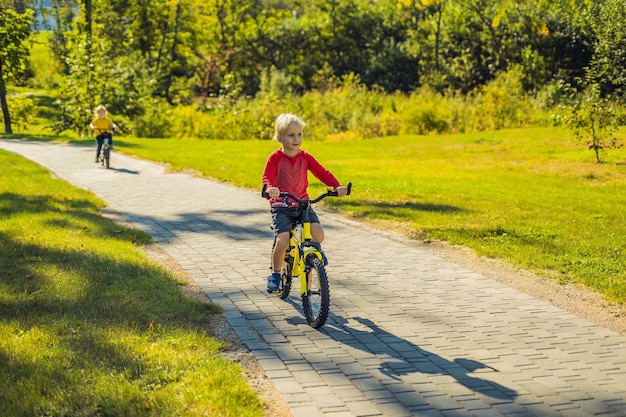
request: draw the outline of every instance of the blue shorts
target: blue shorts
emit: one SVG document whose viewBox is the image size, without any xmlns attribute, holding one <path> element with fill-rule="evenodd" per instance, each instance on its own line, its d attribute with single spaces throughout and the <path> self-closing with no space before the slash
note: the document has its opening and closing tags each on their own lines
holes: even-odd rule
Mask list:
<svg viewBox="0 0 626 417">
<path fill-rule="evenodd" d="M 271 208 L 272 222 L 272 229 L 276 235 L 285 232 L 290 232 L 293 224 L 300 216 L 303 210 L 302 207 L 277 207 L 275 208 Z M 309 219 L 311 223 L 320 223 L 319 219 L 312 207 L 309 207 Z"/>
</svg>

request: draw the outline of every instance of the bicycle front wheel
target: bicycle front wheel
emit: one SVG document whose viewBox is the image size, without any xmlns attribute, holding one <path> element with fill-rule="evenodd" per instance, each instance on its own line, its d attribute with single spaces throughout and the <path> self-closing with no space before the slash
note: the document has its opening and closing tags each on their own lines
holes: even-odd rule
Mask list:
<svg viewBox="0 0 626 417">
<path fill-rule="evenodd" d="M 106 146 L 103 151 L 104 159 L 104 165 L 105 165 L 107 169 L 109 169 L 110 163 L 110 148 L 107 146 Z"/>
<path fill-rule="evenodd" d="M 307 268 L 307 291 L 302 293 L 302 299 L 304 314 L 309 325 L 316 329 L 321 328 L 325 323 L 329 315 L 330 303 L 330 294 L 329 285 L 325 269 L 323 263 L 314 255 L 309 255 L 306 260 Z"/>
</svg>

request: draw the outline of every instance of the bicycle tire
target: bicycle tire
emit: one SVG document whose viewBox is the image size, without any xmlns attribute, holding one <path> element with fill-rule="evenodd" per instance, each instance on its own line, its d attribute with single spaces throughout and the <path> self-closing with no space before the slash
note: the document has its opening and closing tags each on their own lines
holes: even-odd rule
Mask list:
<svg viewBox="0 0 626 417">
<path fill-rule="evenodd" d="M 310 326 L 316 329 L 321 328 L 325 323 L 328 317 L 330 308 L 330 293 L 329 284 L 323 263 L 314 255 L 312 254 L 306 258 L 307 270 L 307 292 L 302 294 L 303 311 L 307 321 Z"/>
<path fill-rule="evenodd" d="M 104 158 L 103 163 L 103 165 L 107 168 L 105 169 L 109 169 L 110 165 L 110 149 L 107 145 L 103 151 Z"/>
<path fill-rule="evenodd" d="M 283 265 L 281 272 L 281 289 L 279 293 L 279 297 L 284 300 L 289 296 L 292 284 L 292 268 L 293 258 L 286 258 Z"/>
</svg>

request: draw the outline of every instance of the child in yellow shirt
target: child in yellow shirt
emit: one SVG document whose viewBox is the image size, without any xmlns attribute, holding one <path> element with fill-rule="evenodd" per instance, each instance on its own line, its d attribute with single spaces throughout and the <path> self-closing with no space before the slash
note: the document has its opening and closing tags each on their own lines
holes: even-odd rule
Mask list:
<svg viewBox="0 0 626 417">
<path fill-rule="evenodd" d="M 95 110 L 95 116 L 89 126 L 94 132 L 97 143 L 97 149 L 95 162 L 99 163 L 99 156 L 104 143 L 105 138 L 108 138 L 110 147 L 114 146 L 113 145 L 112 130 L 116 129 L 117 127 L 108 116 L 107 110 L 104 105 L 99 105 Z"/>
</svg>

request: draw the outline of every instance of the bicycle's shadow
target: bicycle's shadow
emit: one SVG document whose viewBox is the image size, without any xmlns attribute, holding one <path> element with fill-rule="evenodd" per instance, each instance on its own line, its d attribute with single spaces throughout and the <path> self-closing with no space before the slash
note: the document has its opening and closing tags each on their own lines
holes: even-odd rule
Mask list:
<svg viewBox="0 0 626 417">
<path fill-rule="evenodd" d="M 492 398 L 503 400 L 512 400 L 518 396 L 518 392 L 491 380 L 482 379 L 471 374 L 480 369 L 498 373 L 498 370 L 473 359 L 461 358 L 450 360 L 428 351 L 409 341 L 394 335 L 376 325 L 372 320 L 360 317 L 352 317 L 356 322 L 367 327 L 367 330 L 358 329 L 348 326 L 348 320 L 331 313 L 331 317 L 321 331 L 336 341 L 356 349 L 381 357 L 379 371 L 385 375 L 399 381 L 404 377 L 414 373 L 419 373 L 433 375 L 444 375 L 452 377 L 460 384 L 470 390 Z M 301 317 L 289 319 L 288 322 L 295 325 L 306 324 L 306 320 Z M 296 301 L 289 299 L 291 304 L 297 307 Z"/>
<path fill-rule="evenodd" d="M 286 299 L 282 300 L 284 301 L 292 306 L 296 312 L 296 315 L 287 318 L 286 321 L 288 323 L 295 326 L 304 324 L 304 326 L 308 324 L 304 316 L 301 298 L 297 288 L 294 295 L 294 288 L 292 287 L 290 295 Z"/>
<path fill-rule="evenodd" d="M 131 170 L 124 168 L 117 168 L 112 166 L 107 170 L 122 173 L 123 173 L 135 175 L 139 175 L 140 173 L 140 171 L 135 170 Z"/>
</svg>

